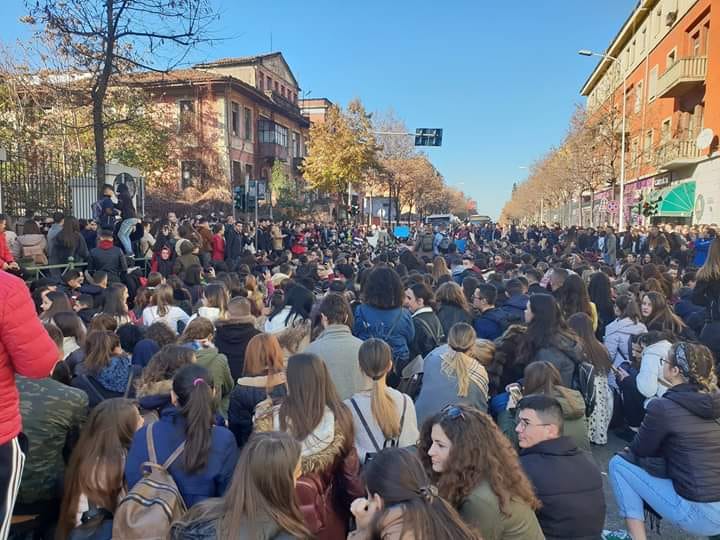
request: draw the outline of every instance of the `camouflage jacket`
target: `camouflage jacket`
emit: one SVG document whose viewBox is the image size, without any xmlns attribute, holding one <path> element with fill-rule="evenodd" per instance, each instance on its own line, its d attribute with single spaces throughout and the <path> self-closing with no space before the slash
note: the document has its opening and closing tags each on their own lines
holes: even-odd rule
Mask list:
<svg viewBox="0 0 720 540">
<path fill-rule="evenodd" d="M 23 427 L 22 431 L 27 436 L 29 445 L 18 498 L 19 502 L 27 504 L 42 501 L 58 499 L 60 494 L 58 487 L 63 478 L 65 469 L 64 450 L 68 436 L 74 441 L 88 414 L 88 396 L 81 390 L 67 386 L 50 378 L 30 379 L 16 374 L 16 384 L 20 397 L 20 407 Z"/>
</svg>

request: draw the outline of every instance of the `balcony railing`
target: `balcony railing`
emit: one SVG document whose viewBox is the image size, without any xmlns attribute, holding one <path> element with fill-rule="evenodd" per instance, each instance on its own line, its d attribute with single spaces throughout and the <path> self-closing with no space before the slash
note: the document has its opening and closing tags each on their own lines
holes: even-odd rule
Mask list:
<svg viewBox="0 0 720 540">
<path fill-rule="evenodd" d="M 692 57 L 679 59 L 666 70 L 658 80 L 657 97 L 676 97 L 684 94 L 689 90 L 705 82 L 707 71 L 707 57 Z"/>
<path fill-rule="evenodd" d="M 695 140 L 689 139 L 674 139 L 663 144 L 655 151 L 655 165 L 662 170 L 670 170 L 692 164 L 702 159 L 704 155 L 704 151 L 698 149 Z"/>
<path fill-rule="evenodd" d="M 280 159 L 278 160 L 286 161 L 288 157 L 288 149 L 280 144 L 272 143 L 263 143 L 261 141 L 259 147 L 260 158 Z"/>
</svg>

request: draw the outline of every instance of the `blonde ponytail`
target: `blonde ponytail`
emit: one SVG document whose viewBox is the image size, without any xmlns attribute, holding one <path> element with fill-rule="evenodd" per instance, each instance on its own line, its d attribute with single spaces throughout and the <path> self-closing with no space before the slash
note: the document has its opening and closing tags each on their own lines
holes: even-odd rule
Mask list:
<svg viewBox="0 0 720 540">
<path fill-rule="evenodd" d="M 390 347 L 382 340 L 372 338 L 365 341 L 359 349 L 359 364 L 362 372 L 373 380 L 371 392 L 371 412 L 386 439 L 395 439 L 399 437 L 401 429 L 400 416 L 385 381 L 386 375 L 392 366 L 392 355 Z"/>
</svg>

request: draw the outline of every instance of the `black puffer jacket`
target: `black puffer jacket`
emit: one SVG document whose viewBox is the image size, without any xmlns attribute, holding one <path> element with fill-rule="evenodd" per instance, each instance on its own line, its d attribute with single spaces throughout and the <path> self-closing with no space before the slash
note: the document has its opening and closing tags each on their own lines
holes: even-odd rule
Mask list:
<svg viewBox="0 0 720 540">
<path fill-rule="evenodd" d="M 542 529 L 547 538 L 564 538 L 578 540 L 598 540 L 603 530 L 606 508 L 601 474 L 597 466 L 576 445 L 570 437 L 564 436 L 559 438 L 545 441 L 521 451 L 520 461 L 543 506 L 536 513 Z"/>
<path fill-rule="evenodd" d="M 446 336 L 441 323 L 436 314 L 429 309 L 423 308 L 412 315 L 415 332 L 414 340 L 409 344 L 410 356 L 410 360 L 419 355 L 424 357 L 441 344 L 446 341 Z"/>
<path fill-rule="evenodd" d="M 640 429 L 631 445 L 631 450 L 636 456 L 643 457 L 661 456 L 665 458 L 667 465 L 667 472 L 678 494 L 685 499 L 698 502 L 720 502 L 720 435 L 720 391 L 711 394 L 700 392 L 694 385 L 682 384 L 669 388 L 662 398 L 652 400 L 648 405 L 646 413 Z"/>
<path fill-rule="evenodd" d="M 257 405 L 268 398 L 266 387 L 267 381 L 267 376 L 258 376 L 256 377 L 244 377 L 237 380 L 237 385 L 230 394 L 228 418 L 228 426 L 235 436 L 239 450 L 246 443 L 253 431 L 253 418 Z M 286 395 L 286 384 L 278 384 L 271 389 L 270 396 L 275 403 Z"/>
<path fill-rule="evenodd" d="M 227 357 L 232 377 L 235 380 L 243 376 L 244 360 L 245 354 L 249 341 L 255 336 L 261 333 L 251 322 L 238 322 L 234 320 L 228 320 L 226 321 L 217 321 L 216 328 L 215 345 L 220 353 L 224 354 Z"/>
</svg>

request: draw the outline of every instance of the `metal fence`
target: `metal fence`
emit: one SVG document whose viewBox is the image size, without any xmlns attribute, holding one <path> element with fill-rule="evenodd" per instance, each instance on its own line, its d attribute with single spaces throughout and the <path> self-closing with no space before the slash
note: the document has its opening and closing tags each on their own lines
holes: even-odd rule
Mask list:
<svg viewBox="0 0 720 540">
<path fill-rule="evenodd" d="M 8 152 L 6 161 L 0 162 L 0 212 L 18 218 L 33 215 L 49 216 L 54 212 L 61 212 L 79 217 L 90 217 L 92 204 L 97 199 L 97 187 L 93 162 L 74 156 L 31 151 L 29 152 Z"/>
</svg>

